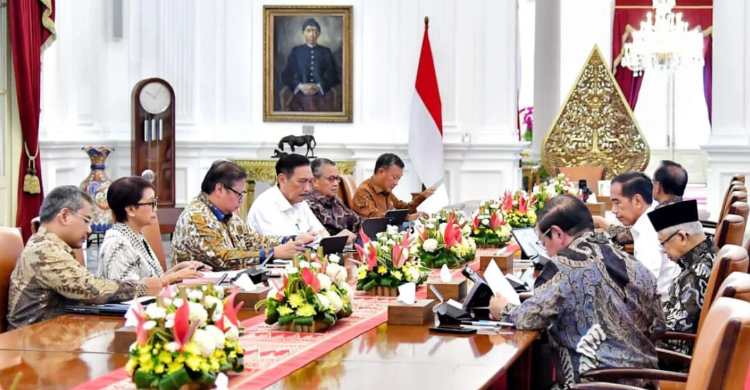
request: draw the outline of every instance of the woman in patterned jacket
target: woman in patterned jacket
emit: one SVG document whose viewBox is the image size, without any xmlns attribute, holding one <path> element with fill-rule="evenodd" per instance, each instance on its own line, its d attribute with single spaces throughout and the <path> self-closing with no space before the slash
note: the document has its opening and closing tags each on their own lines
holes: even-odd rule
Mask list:
<svg viewBox="0 0 750 390">
<path fill-rule="evenodd" d="M 154 187 L 150 182 L 140 177 L 133 176 L 117 179 L 110 186 L 107 192 L 107 200 L 116 222 L 112 228 L 107 231 L 100 252 L 98 274 L 102 277 L 113 280 L 139 280 L 146 277 L 159 277 L 165 285 L 174 283 L 189 278 L 201 277 L 198 267 L 209 270 L 210 266 L 197 262 L 184 262 L 178 264 L 165 273 L 155 254 L 141 232 L 144 227 L 150 225 L 156 217 L 156 207 L 158 200 L 155 196 Z"/>
</svg>

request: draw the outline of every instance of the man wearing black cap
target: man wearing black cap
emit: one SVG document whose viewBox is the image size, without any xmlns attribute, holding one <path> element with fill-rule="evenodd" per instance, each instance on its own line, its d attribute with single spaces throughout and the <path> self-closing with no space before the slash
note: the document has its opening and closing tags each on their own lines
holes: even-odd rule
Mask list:
<svg viewBox="0 0 750 390">
<path fill-rule="evenodd" d="M 338 67 L 331 50 L 327 47 L 318 45 L 318 39 L 321 33 L 321 26 L 315 19 L 309 18 L 302 24 L 302 34 L 305 40 L 305 44 L 294 47 L 289 54 L 285 67 L 281 75 L 282 82 L 289 88 L 293 95 L 288 103 L 288 111 L 334 111 L 333 100 L 329 96 L 329 91 L 340 83 Z"/>
<path fill-rule="evenodd" d="M 670 287 L 668 296 L 669 300 L 663 305 L 667 323 L 667 330 L 685 333 L 696 333 L 707 287 L 716 253 L 716 249 L 711 239 L 704 235 L 702 226 L 699 221 L 697 204 L 695 200 L 672 203 L 647 214 L 657 233 L 664 253 L 673 261 L 677 262 L 682 270 Z M 668 348 L 684 353 L 690 353 L 690 347 L 684 343 L 669 343 Z"/>
</svg>

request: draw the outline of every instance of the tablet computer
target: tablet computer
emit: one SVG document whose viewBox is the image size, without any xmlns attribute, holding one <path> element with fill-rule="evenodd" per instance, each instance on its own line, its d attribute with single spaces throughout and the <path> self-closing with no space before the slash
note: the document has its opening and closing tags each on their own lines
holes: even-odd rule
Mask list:
<svg viewBox="0 0 750 390">
<path fill-rule="evenodd" d="M 377 233 L 386 231 L 387 227 L 390 223 L 388 218 L 370 218 L 372 219 L 367 219 L 362 222 L 362 229 L 367 236 L 371 240 L 377 240 Z"/>
<path fill-rule="evenodd" d="M 536 264 L 544 265 L 548 262 L 550 258 L 544 247 L 539 245 L 539 237 L 534 228 L 530 227 L 526 228 L 520 228 L 512 229 L 511 233 L 522 250 L 523 254 L 522 257 L 530 259 Z"/>
<path fill-rule="evenodd" d="M 76 304 L 70 305 L 66 305 L 65 309 L 66 313 L 87 314 L 117 316 L 124 316 L 130 306 L 130 305 L 119 303 L 109 303 L 111 304 L 92 305 Z"/>
<path fill-rule="evenodd" d="M 320 245 L 323 249 L 323 254 L 326 255 L 334 253 L 343 253 L 349 237 L 343 236 L 332 236 L 330 237 L 325 237 L 320 241 Z"/>
<path fill-rule="evenodd" d="M 408 217 L 409 211 L 408 209 L 392 209 L 394 210 L 389 210 L 385 213 L 384 218 L 390 219 L 389 224 L 392 225 L 399 226 L 405 222 L 407 217 Z"/>
</svg>

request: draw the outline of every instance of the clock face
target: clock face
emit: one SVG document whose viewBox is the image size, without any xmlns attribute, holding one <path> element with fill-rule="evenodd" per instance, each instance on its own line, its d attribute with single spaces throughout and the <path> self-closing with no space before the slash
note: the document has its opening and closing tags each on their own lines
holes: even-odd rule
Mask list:
<svg viewBox="0 0 750 390">
<path fill-rule="evenodd" d="M 169 91 L 165 85 L 158 82 L 151 82 L 143 87 L 140 92 L 139 99 L 140 103 L 144 110 L 151 114 L 160 114 L 167 110 L 172 102 L 171 101 L 171 96 Z"/>
</svg>

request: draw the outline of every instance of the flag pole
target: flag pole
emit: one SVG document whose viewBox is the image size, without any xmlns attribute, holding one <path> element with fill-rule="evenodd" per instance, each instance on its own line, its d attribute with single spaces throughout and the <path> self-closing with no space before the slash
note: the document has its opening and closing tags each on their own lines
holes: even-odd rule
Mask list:
<svg viewBox="0 0 750 390">
<path fill-rule="evenodd" d="M 425 29 L 428 29 L 429 25 L 429 18 L 430 17 L 426 16 L 424 18 Z M 423 182 L 421 186 L 422 192 L 426 191 L 426 187 Z"/>
</svg>

